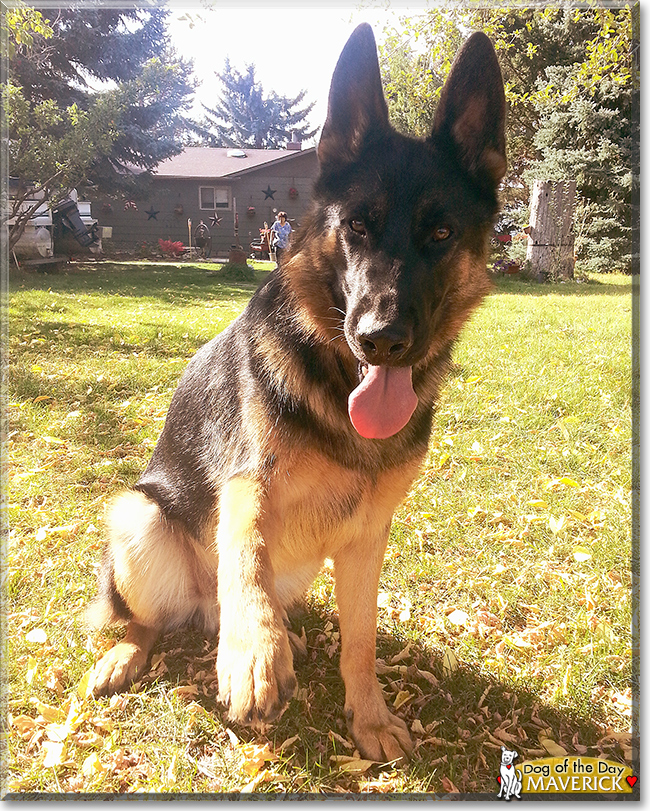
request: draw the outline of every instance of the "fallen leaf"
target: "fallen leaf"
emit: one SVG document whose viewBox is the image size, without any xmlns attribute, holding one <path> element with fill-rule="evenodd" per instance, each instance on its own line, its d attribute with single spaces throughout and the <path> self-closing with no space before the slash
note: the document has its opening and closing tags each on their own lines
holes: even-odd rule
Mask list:
<svg viewBox="0 0 650 811">
<path fill-rule="evenodd" d="M 35 709 L 46 723 L 52 723 L 63 722 L 66 718 L 66 714 L 64 710 L 60 708 L 45 704 L 36 698 L 30 699 L 30 703 L 34 705 Z"/>
<path fill-rule="evenodd" d="M 41 438 L 48 444 L 61 445 L 65 444 L 65 440 L 55 437 L 46 435 Z M 45 398 L 37 398 L 33 402 L 37 402 L 42 399 L 53 399 L 50 397 Z"/>
<path fill-rule="evenodd" d="M 567 512 L 573 517 L 579 521 L 584 522 L 588 520 L 586 516 L 583 514 L 577 511 L 573 510 L 568 510 Z"/>
<path fill-rule="evenodd" d="M 467 623 L 469 616 L 464 610 L 456 609 L 450 613 L 447 618 L 452 624 L 460 626 L 460 625 L 464 625 Z"/>
<path fill-rule="evenodd" d="M 26 634 L 25 638 L 27 642 L 38 644 L 44 644 L 47 640 L 47 635 L 44 629 L 40 628 L 35 628 Z"/>
<path fill-rule="evenodd" d="M 261 783 L 265 782 L 266 778 L 266 773 L 267 772 L 263 771 L 258 774 L 248 783 L 244 787 L 240 789 L 240 793 L 253 793 L 258 787 Z"/>
<path fill-rule="evenodd" d="M 111 709 L 116 709 L 119 711 L 123 710 L 127 707 L 129 699 L 129 695 L 116 693 L 112 696 L 110 700 L 109 705 Z"/>
<path fill-rule="evenodd" d="M 176 771 L 177 755 L 178 754 L 174 753 L 167 772 L 166 779 L 168 784 L 176 784 Z"/>
<path fill-rule="evenodd" d="M 91 719 L 91 722 L 96 729 L 110 733 L 114 727 L 114 722 L 109 718 L 98 717 Z"/>
<path fill-rule="evenodd" d="M 87 698 L 90 694 L 89 689 L 88 689 L 90 677 L 93 671 L 93 668 L 91 668 L 83 675 L 77 686 L 76 691 L 77 695 L 82 699 Z"/>
<path fill-rule="evenodd" d="M 375 761 L 362 759 L 346 756 L 331 756 L 330 758 L 337 766 L 339 770 L 349 773 L 359 774 L 365 772 L 378 762 Z"/>
<path fill-rule="evenodd" d="M 403 690 L 398 692 L 392 706 L 396 709 L 398 709 L 414 697 L 410 692 Z"/>
<path fill-rule="evenodd" d="M 65 742 L 45 741 L 42 748 L 43 757 L 42 766 L 45 768 L 53 768 L 61 765 L 65 758 Z"/>
<path fill-rule="evenodd" d="M 508 743 L 519 743 L 519 738 L 507 732 L 504 729 L 498 728 L 493 731 L 495 737 L 503 742 Z"/>
<path fill-rule="evenodd" d="M 359 788 L 360 792 L 369 793 L 386 793 L 398 791 L 399 781 L 393 777 L 392 779 L 364 780 L 359 783 Z"/>
<path fill-rule="evenodd" d="M 178 696 L 198 696 L 198 687 L 194 684 L 189 685 L 182 685 L 172 689 L 170 692 Z"/>
<path fill-rule="evenodd" d="M 411 726 L 411 731 L 416 735 L 425 735 L 425 730 L 420 720 L 419 719 L 415 719 Z"/>
<path fill-rule="evenodd" d="M 291 747 L 294 743 L 300 739 L 300 735 L 296 735 L 287 739 L 281 743 L 279 747 L 279 751 L 282 752 L 287 748 Z"/>
<path fill-rule="evenodd" d="M 65 741 L 69 736 L 71 732 L 71 727 L 65 723 L 50 723 L 45 727 L 45 732 L 49 740 L 59 742 Z"/>
<path fill-rule="evenodd" d="M 377 598 L 377 604 L 378 608 L 385 608 L 390 605 L 391 599 L 391 594 L 386 592 L 379 592 Z"/>
<path fill-rule="evenodd" d="M 82 767 L 82 772 L 85 777 L 90 778 L 105 771 L 103 766 L 96 753 L 91 753 L 84 761 Z"/>
<path fill-rule="evenodd" d="M 239 746 L 238 749 L 243 758 L 242 768 L 248 774 L 252 776 L 256 774 L 264 766 L 265 761 L 278 761 L 278 756 L 269 748 L 268 744 L 259 745 L 246 743 Z"/>
<path fill-rule="evenodd" d="M 540 733 L 539 737 L 539 741 L 541 745 L 546 751 L 550 755 L 554 757 L 562 757 L 567 755 L 567 751 L 561 746 L 551 739 Z"/>
<path fill-rule="evenodd" d="M 438 679 L 429 671 L 417 669 L 417 676 L 424 679 L 434 686 L 437 686 L 439 683 Z"/>
<path fill-rule="evenodd" d="M 398 654 L 394 655 L 390 660 L 390 663 L 393 665 L 408 658 L 410 656 L 410 652 L 411 642 L 409 641 L 405 648 L 401 650 Z"/>
<path fill-rule="evenodd" d="M 443 787 L 447 792 L 452 793 L 460 793 L 459 790 L 451 780 L 448 777 L 444 776 L 442 778 L 442 783 Z"/>
<path fill-rule="evenodd" d="M 75 736 L 75 742 L 77 746 L 83 749 L 85 748 L 98 747 L 102 746 L 104 742 L 104 738 L 96 732 L 91 731 L 79 733 Z"/>
<path fill-rule="evenodd" d="M 17 730 L 20 735 L 23 736 L 31 735 L 34 730 L 37 726 L 35 719 L 29 716 L 21 715 L 12 719 L 10 725 Z"/>
<path fill-rule="evenodd" d="M 459 663 L 454 651 L 447 647 L 443 656 L 442 666 L 443 668 L 443 676 L 448 677 L 454 673 L 459 668 Z"/>
<path fill-rule="evenodd" d="M 329 729 L 328 736 L 331 740 L 339 743 L 348 749 L 354 749 L 354 744 L 350 742 L 332 730 Z"/>
<path fill-rule="evenodd" d="M 26 680 L 29 685 L 32 685 L 38 666 L 38 662 L 34 657 L 30 656 L 28 660 L 26 675 Z"/>
</svg>

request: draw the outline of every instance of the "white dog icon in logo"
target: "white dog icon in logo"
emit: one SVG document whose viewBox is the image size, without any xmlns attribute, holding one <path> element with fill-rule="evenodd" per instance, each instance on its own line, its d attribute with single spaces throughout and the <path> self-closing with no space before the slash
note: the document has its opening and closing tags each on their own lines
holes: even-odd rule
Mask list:
<svg viewBox="0 0 650 811">
<path fill-rule="evenodd" d="M 521 799 L 520 793 L 522 788 L 522 780 L 521 771 L 515 768 L 513 764 L 514 759 L 518 757 L 518 753 L 513 750 L 509 750 L 502 746 L 502 752 L 500 769 L 500 773 L 497 779 L 500 784 L 500 790 L 497 797 L 502 797 L 506 800 L 510 800 L 511 796 Z"/>
</svg>

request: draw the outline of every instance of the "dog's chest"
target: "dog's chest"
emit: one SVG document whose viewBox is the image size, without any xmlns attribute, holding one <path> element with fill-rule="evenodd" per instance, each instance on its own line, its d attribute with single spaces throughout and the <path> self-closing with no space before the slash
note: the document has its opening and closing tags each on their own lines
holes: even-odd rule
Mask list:
<svg viewBox="0 0 650 811">
<path fill-rule="evenodd" d="M 316 568 L 315 574 L 326 557 L 335 557 L 338 550 L 349 543 L 361 540 L 375 544 L 383 541 L 396 508 L 405 495 L 417 471 L 414 464 L 382 471 L 375 477 L 339 466 L 317 453 L 305 453 L 300 460 L 292 459 L 290 464 L 278 465 L 267 495 L 262 513 L 262 534 L 268 546 L 276 574 L 297 572 L 305 567 Z"/>
</svg>

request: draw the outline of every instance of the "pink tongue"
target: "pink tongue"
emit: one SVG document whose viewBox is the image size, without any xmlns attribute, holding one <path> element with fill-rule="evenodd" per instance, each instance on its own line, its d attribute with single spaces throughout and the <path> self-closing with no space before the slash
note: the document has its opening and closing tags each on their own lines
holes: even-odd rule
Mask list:
<svg viewBox="0 0 650 811">
<path fill-rule="evenodd" d="M 358 387 L 349 395 L 348 410 L 352 424 L 360 435 L 366 438 L 383 439 L 394 435 L 407 424 L 417 405 L 418 400 L 412 386 L 412 367 L 393 367 L 369 365 L 367 374 Z"/>
</svg>

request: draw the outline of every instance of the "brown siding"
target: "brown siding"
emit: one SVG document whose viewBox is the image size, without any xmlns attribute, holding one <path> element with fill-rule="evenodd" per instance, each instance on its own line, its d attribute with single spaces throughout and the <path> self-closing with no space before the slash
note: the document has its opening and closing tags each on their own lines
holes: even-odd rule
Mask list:
<svg viewBox="0 0 650 811">
<path fill-rule="evenodd" d="M 311 202 L 312 187 L 318 171 L 316 153 L 303 154 L 298 154 L 285 162 L 255 170 L 236 179 L 203 178 L 199 179 L 154 178 L 152 190 L 147 200 L 136 200 L 137 210 L 125 208 L 125 201 L 101 198 L 93 202 L 92 212 L 102 226 L 112 226 L 112 239 L 104 241 L 105 249 L 138 250 L 143 243 L 157 249 L 159 239 L 178 241 L 188 245 L 188 217 L 192 222 L 192 233 L 202 219 L 209 228 L 212 238 L 212 256 L 226 257 L 231 246 L 235 244 L 233 199 L 239 215 L 239 241 L 248 254 L 250 241 L 256 238 L 265 220 L 270 226 L 275 218 L 275 211 L 285 210 L 294 229 L 300 223 Z M 199 186 L 229 187 L 231 195 L 230 209 L 218 209 L 216 213 L 222 218 L 219 226 L 210 225 L 213 212 L 199 208 Z M 265 199 L 265 190 L 269 187 L 276 192 L 272 198 Z M 293 200 L 288 192 L 294 187 L 299 195 Z M 249 217 L 247 210 L 249 206 L 255 207 L 255 214 Z M 180 215 L 174 212 L 179 204 L 184 209 Z M 151 217 L 147 214 L 152 210 L 159 213 Z M 110 212 L 106 208 L 107 202 L 111 207 Z"/>
</svg>

